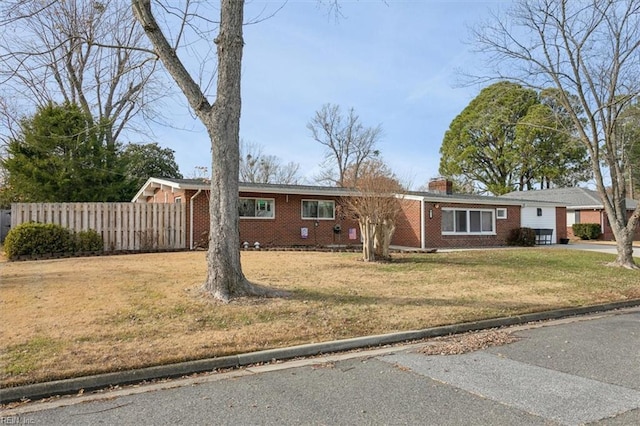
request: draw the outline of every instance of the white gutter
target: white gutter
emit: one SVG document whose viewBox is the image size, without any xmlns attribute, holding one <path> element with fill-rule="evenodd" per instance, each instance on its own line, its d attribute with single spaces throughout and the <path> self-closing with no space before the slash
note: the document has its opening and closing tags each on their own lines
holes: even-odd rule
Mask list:
<svg viewBox="0 0 640 426">
<path fill-rule="evenodd" d="M 196 197 L 202 192 L 202 189 L 198 189 L 198 190 L 190 199 L 190 250 L 193 250 L 194 246 L 193 240 L 194 228 L 193 220 L 194 212 L 193 202 Z"/>
<path fill-rule="evenodd" d="M 425 201 L 423 197 L 420 201 L 420 232 L 421 248 L 422 250 L 426 249 L 426 240 L 425 207 Z"/>
</svg>

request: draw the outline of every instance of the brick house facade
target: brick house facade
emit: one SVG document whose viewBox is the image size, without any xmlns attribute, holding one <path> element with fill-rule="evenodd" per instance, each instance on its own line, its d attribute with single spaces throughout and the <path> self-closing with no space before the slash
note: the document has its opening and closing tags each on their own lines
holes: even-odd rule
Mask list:
<svg viewBox="0 0 640 426">
<path fill-rule="evenodd" d="M 239 242 L 253 247 L 256 242 L 265 247 L 325 246 L 335 245 L 360 245 L 360 231 L 357 222 L 344 214 L 341 205 L 342 198 L 356 195 L 355 191 L 343 188 L 290 185 L 246 184 L 240 183 L 240 201 Z M 396 221 L 396 226 L 391 245 L 424 249 L 430 248 L 485 247 L 505 245 L 508 233 L 514 228 L 528 225 L 522 222 L 521 210 L 525 208 L 522 202 L 493 197 L 451 194 L 451 187 L 436 181 L 436 185 L 426 192 L 411 192 L 400 196 L 401 209 Z M 209 227 L 209 181 L 186 179 L 160 179 L 150 178 L 134 198 L 134 202 L 186 203 L 187 219 L 187 248 L 193 249 L 206 243 Z M 563 222 L 567 212 L 563 206 L 547 203 L 538 203 L 548 209 L 556 209 L 555 217 Z M 554 223 L 554 242 L 566 237 L 560 226 Z"/>
</svg>

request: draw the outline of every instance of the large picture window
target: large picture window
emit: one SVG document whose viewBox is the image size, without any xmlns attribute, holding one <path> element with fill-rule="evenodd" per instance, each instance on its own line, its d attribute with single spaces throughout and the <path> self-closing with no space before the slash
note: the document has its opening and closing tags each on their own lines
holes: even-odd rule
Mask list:
<svg viewBox="0 0 640 426">
<path fill-rule="evenodd" d="M 274 199 L 243 198 L 240 198 L 239 203 L 239 214 L 240 218 L 265 218 L 267 219 L 274 218 L 274 206 L 275 202 Z"/>
<path fill-rule="evenodd" d="M 495 234 L 495 219 L 493 210 L 481 210 L 471 209 L 467 210 L 455 209 L 442 209 L 442 234 Z"/>
<path fill-rule="evenodd" d="M 335 201 L 323 200 L 302 200 L 302 219 L 325 219 L 330 220 L 335 219 Z"/>
</svg>

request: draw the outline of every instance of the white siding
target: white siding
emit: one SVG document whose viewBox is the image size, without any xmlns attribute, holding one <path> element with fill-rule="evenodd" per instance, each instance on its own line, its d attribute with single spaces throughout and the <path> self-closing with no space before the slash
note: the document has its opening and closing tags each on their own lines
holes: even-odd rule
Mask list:
<svg viewBox="0 0 640 426">
<path fill-rule="evenodd" d="M 528 206 L 521 209 L 521 226 L 530 228 L 553 229 L 552 243 L 555 244 L 557 235 L 556 222 L 556 211 L 555 207 L 536 207 Z M 540 209 L 542 215 L 538 217 L 538 209 Z"/>
<path fill-rule="evenodd" d="M 567 222 L 567 228 L 570 228 L 576 221 L 575 222 L 576 211 L 574 210 L 567 210 L 566 216 L 567 214 L 567 219 L 566 224 Z"/>
</svg>

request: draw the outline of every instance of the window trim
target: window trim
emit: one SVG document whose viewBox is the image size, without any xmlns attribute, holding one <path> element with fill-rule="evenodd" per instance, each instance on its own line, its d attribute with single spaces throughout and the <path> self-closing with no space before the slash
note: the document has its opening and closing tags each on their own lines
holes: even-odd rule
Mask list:
<svg viewBox="0 0 640 426">
<path fill-rule="evenodd" d="M 336 200 L 319 199 L 301 199 L 301 220 L 312 220 L 316 221 L 325 220 L 335 220 L 336 210 Z M 332 203 L 333 206 L 332 211 L 332 217 L 328 218 L 329 217 L 304 217 L 304 202 L 325 202 Z"/>
<path fill-rule="evenodd" d="M 180 195 L 179 197 L 175 197 L 174 200 L 174 204 L 181 204 L 182 202 L 182 198 Z"/>
<path fill-rule="evenodd" d="M 506 208 L 496 208 L 496 212 L 495 219 L 498 220 L 503 220 L 508 218 L 508 209 Z M 499 214 L 502 213 L 504 214 Z"/>
<path fill-rule="evenodd" d="M 468 209 L 460 208 L 442 208 L 442 212 L 444 213 L 446 211 L 454 212 L 454 220 L 453 222 L 455 230 L 456 221 L 455 212 L 463 211 L 466 212 L 466 229 L 469 230 L 471 226 L 471 221 L 469 212 L 480 212 L 482 218 L 482 212 L 486 212 L 491 213 L 492 221 L 492 231 L 481 231 L 477 232 L 467 231 L 459 232 L 461 231 L 446 231 L 442 230 L 442 220 L 444 220 L 444 214 L 442 216 L 440 227 L 441 229 L 441 235 L 453 236 L 474 235 L 490 235 L 494 236 L 497 235 L 496 228 L 496 213 L 494 209 L 466 208 Z M 481 223 L 481 229 L 482 227 L 482 221 Z"/>
<path fill-rule="evenodd" d="M 239 200 L 256 200 L 256 206 L 254 209 L 254 214 L 256 214 L 257 205 L 257 201 L 267 201 L 271 203 L 272 209 L 272 216 L 256 216 L 258 215 L 250 216 L 241 216 L 239 213 L 239 219 L 242 220 L 250 219 L 267 220 L 271 220 L 275 219 L 276 213 L 275 198 L 253 197 L 239 197 Z"/>
</svg>

